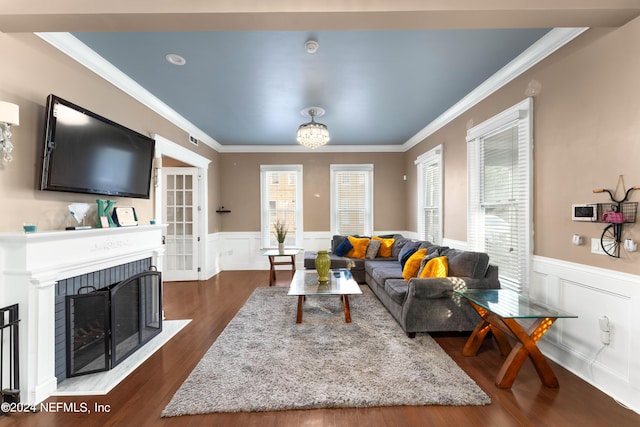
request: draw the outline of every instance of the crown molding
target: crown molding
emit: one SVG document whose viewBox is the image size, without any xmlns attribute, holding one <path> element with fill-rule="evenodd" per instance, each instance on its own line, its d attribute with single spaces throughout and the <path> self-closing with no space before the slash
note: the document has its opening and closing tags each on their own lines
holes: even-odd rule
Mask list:
<svg viewBox="0 0 640 427">
<path fill-rule="evenodd" d="M 221 153 L 305 153 L 309 154 L 314 153 L 336 153 L 334 152 L 348 153 L 355 152 L 360 153 L 364 152 L 371 153 L 377 152 L 386 153 L 390 153 L 395 152 L 400 153 L 405 151 L 401 145 L 334 145 L 329 144 L 312 149 L 299 145 L 224 145 L 218 150 Z"/>
<path fill-rule="evenodd" d="M 222 145 L 147 90 L 76 38 L 71 33 L 34 33 L 39 37 L 107 81 L 126 93 L 186 132 L 216 150 L 220 150 Z"/>
<path fill-rule="evenodd" d="M 581 34 L 589 28 L 554 28 L 521 54 L 485 81 L 437 118 L 403 144 L 404 151 L 407 151 L 470 109 L 538 63 Z"/>
</svg>

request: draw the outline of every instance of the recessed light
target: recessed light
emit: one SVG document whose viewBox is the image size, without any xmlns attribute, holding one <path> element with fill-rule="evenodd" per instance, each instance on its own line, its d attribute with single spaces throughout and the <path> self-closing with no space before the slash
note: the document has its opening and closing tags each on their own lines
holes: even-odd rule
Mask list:
<svg viewBox="0 0 640 427">
<path fill-rule="evenodd" d="M 170 53 L 170 54 L 165 55 L 165 59 L 170 63 L 174 65 L 178 65 L 181 66 L 186 64 L 186 60 L 181 56 L 177 54 Z"/>
</svg>

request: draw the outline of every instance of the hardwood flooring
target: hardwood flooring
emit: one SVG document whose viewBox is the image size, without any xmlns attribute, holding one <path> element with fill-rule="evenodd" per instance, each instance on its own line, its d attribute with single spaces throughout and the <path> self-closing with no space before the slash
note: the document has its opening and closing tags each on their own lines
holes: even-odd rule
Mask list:
<svg viewBox="0 0 640 427">
<path fill-rule="evenodd" d="M 498 350 L 491 342 L 485 343 L 476 357 L 465 358 L 461 353 L 466 336 L 434 336 L 445 350 L 478 384 L 491 398 L 493 403 L 486 406 L 443 407 L 437 406 L 411 407 L 391 407 L 360 409 L 329 409 L 206 415 L 161 418 L 161 412 L 179 387 L 255 288 L 268 285 L 268 271 L 227 271 L 205 282 L 179 282 L 165 283 L 165 314 L 168 319 L 194 319 L 191 323 L 106 396 L 56 397 L 46 401 L 59 412 L 12 413 L 0 418 L 0 426 L 165 426 L 259 426 L 263 427 L 316 426 L 322 427 L 349 426 L 375 427 L 406 426 L 612 426 L 620 427 L 640 425 L 640 415 L 621 406 L 603 393 L 554 363 L 552 367 L 560 382 L 560 389 L 550 389 L 542 386 L 530 361 L 526 362 L 512 389 L 504 390 L 496 388 L 493 382 L 503 360 Z M 276 285 L 288 286 L 289 274 L 280 272 Z M 71 412 L 74 403 L 80 411 L 86 406 L 92 413 Z M 101 405 L 104 412 L 96 413 L 96 404 Z"/>
</svg>

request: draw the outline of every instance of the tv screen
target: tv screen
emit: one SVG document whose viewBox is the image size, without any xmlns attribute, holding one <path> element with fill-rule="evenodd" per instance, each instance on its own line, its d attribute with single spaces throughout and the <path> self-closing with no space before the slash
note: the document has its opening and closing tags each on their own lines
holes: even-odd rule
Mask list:
<svg viewBox="0 0 640 427">
<path fill-rule="evenodd" d="M 155 143 L 153 139 L 123 126 L 54 95 L 49 95 L 47 99 L 41 186 L 41 190 L 48 190 L 139 198 L 149 198 Z"/>
</svg>

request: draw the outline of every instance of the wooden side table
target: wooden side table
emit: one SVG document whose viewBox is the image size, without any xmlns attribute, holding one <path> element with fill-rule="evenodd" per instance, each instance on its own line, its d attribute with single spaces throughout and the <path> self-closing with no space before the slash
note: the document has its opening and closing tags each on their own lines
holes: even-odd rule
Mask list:
<svg viewBox="0 0 640 427">
<path fill-rule="evenodd" d="M 482 318 L 472 333 L 464 347 L 463 356 L 475 356 L 489 331 L 491 331 L 502 353 L 506 358 L 496 378 L 495 384 L 501 388 L 511 388 L 514 381 L 524 362 L 529 358 L 532 362 L 542 383 L 548 387 L 555 388 L 559 387 L 558 381 L 546 359 L 537 346 L 538 341 L 558 318 L 576 318 L 577 316 L 570 314 L 507 289 L 471 289 L 464 291 L 455 291 L 468 301 Z M 534 322 L 526 331 L 515 319 L 529 319 Z M 512 347 L 508 340 L 507 335 L 517 340 L 516 344 Z"/>
<path fill-rule="evenodd" d="M 289 265 L 291 266 L 292 278 L 293 278 L 296 270 L 295 265 L 295 259 L 296 255 L 300 252 L 300 249 L 286 249 L 282 252 L 276 249 L 263 252 L 263 256 L 268 256 L 270 265 L 269 282 L 269 286 L 273 286 L 275 284 L 276 276 L 276 266 Z M 277 261 L 276 258 L 278 257 L 288 257 L 289 259 L 282 261 Z"/>
</svg>

